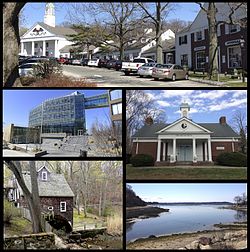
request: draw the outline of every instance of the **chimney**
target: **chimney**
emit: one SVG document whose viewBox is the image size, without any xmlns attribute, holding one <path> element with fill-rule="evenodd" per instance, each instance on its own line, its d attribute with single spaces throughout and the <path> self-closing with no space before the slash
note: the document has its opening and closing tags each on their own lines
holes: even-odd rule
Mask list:
<svg viewBox="0 0 250 252">
<path fill-rule="evenodd" d="M 151 116 L 148 116 L 145 120 L 145 124 L 148 125 L 152 125 L 153 124 L 153 120 Z"/>
<path fill-rule="evenodd" d="M 219 122 L 221 125 L 225 125 L 226 123 L 226 118 L 227 117 L 224 116 L 220 117 Z"/>
</svg>

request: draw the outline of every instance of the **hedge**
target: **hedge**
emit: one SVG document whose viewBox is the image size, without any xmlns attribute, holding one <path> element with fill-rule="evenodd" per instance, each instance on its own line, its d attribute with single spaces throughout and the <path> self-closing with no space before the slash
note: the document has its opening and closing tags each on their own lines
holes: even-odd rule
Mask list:
<svg viewBox="0 0 250 252">
<path fill-rule="evenodd" d="M 228 152 L 230 153 L 224 152 L 226 153 L 221 153 L 217 158 L 216 160 L 219 165 L 231 166 L 246 167 L 247 165 L 247 158 L 245 154 L 238 152 Z"/>
<path fill-rule="evenodd" d="M 144 166 L 153 166 L 154 164 L 154 159 L 151 155 L 145 154 L 138 154 L 130 158 L 130 160 L 131 164 L 135 167 Z"/>
</svg>

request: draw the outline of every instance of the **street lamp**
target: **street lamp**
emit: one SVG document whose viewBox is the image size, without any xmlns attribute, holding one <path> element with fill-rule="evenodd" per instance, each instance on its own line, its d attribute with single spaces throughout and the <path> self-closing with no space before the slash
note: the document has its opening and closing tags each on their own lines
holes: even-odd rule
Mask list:
<svg viewBox="0 0 250 252">
<path fill-rule="evenodd" d="M 243 37 L 242 35 L 240 41 L 241 55 L 241 60 L 242 74 L 242 82 L 246 81 L 245 80 L 244 74 L 243 61 L 243 53 L 242 52 L 244 48 L 245 43 L 245 39 L 244 41 Z"/>
</svg>

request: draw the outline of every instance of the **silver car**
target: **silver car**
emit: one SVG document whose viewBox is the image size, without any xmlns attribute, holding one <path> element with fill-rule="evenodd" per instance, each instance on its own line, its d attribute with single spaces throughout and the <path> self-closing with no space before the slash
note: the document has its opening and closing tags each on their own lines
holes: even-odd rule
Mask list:
<svg viewBox="0 0 250 252">
<path fill-rule="evenodd" d="M 183 69 L 181 66 L 174 64 L 157 64 L 157 66 L 153 68 L 152 77 L 155 79 L 153 80 L 166 79 L 171 79 L 174 81 L 178 79 L 188 79 L 188 71 Z"/>
<path fill-rule="evenodd" d="M 152 77 L 152 72 L 153 68 L 158 64 L 156 63 L 147 63 L 145 64 L 140 67 L 139 67 L 138 71 L 138 75 L 141 77 L 147 76 Z"/>
</svg>

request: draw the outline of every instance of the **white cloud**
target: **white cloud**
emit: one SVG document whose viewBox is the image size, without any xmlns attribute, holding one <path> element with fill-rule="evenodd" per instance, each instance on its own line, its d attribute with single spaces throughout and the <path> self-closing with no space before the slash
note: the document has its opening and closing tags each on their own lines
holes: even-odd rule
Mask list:
<svg viewBox="0 0 250 252">
<path fill-rule="evenodd" d="M 186 97 L 187 100 L 191 94 L 195 92 L 194 90 L 163 90 L 162 95 L 164 98 L 179 97 L 179 96 L 183 98 L 184 101 Z"/>
<path fill-rule="evenodd" d="M 245 90 L 235 90 L 237 91 L 232 91 L 233 93 L 233 98 L 237 98 L 241 96 L 245 96 L 246 98 L 247 94 L 247 91 Z"/>
<path fill-rule="evenodd" d="M 158 104 L 163 107 L 167 107 L 171 106 L 170 103 L 169 103 L 165 101 L 159 100 L 161 101 L 157 101 Z"/>
<path fill-rule="evenodd" d="M 223 101 L 223 103 L 215 105 L 210 105 L 209 108 L 210 111 L 218 111 L 224 109 L 226 109 L 234 107 L 241 107 L 241 106 L 246 104 L 247 102 L 247 98 L 243 99 L 233 100 L 226 102 L 228 101 Z"/>
<path fill-rule="evenodd" d="M 208 99 L 212 100 L 220 98 L 224 96 L 230 92 L 229 90 L 214 90 L 212 91 L 205 92 L 201 93 L 198 93 L 193 95 L 193 98 L 199 98 Z"/>
</svg>

